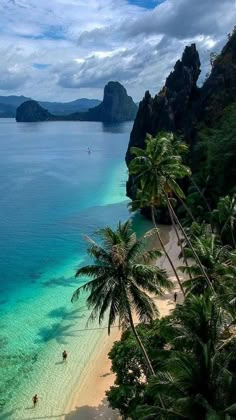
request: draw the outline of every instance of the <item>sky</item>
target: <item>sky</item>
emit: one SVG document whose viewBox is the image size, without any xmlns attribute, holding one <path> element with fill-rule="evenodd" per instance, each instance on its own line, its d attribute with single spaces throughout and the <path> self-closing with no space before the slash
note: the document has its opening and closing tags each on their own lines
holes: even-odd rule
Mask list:
<svg viewBox="0 0 236 420">
<path fill-rule="evenodd" d="M 148 89 L 153 95 L 160 90 L 177 59 L 181 58 L 185 46 L 196 42 L 202 64 L 201 83 L 209 69 L 209 55 L 211 51 L 219 52 L 225 43 L 228 34 L 236 23 L 236 0 L 0 0 L 0 95 L 25 95 L 39 100 L 68 101 L 83 97 L 102 99 L 104 85 L 111 80 L 118 81 L 123 84 L 135 101 L 139 101 Z"/>
</svg>

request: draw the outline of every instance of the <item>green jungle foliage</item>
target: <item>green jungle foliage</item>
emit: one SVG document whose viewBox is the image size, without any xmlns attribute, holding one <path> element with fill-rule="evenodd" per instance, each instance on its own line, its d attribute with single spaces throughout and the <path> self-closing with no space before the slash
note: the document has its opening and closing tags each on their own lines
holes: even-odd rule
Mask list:
<svg viewBox="0 0 236 420">
<path fill-rule="evenodd" d="M 220 197 L 233 192 L 235 188 L 236 180 L 236 166 L 235 162 L 236 150 L 236 103 L 232 103 L 229 107 L 225 108 L 219 121 L 215 124 L 213 128 L 202 127 L 198 132 L 195 142 L 195 146 L 192 153 L 192 164 L 193 170 L 197 183 L 206 189 L 206 195 L 213 205 L 215 205 Z"/>
<path fill-rule="evenodd" d="M 175 270 L 185 273 L 184 279 L 177 278 L 184 296 L 183 304 L 178 304 L 169 316 L 136 327 L 150 359 L 155 374 L 150 377 L 146 369 L 142 352 L 138 348 L 131 330 L 126 330 L 123 334 L 121 340 L 114 345 L 109 356 L 112 362 L 112 369 L 116 374 L 115 384 L 106 392 L 111 407 L 119 409 L 123 418 L 138 420 L 154 419 L 227 420 L 236 418 L 236 255 L 235 244 L 236 198 L 229 186 L 230 194 L 220 197 L 213 212 L 207 199 L 207 191 L 199 188 L 194 180 L 189 193 L 186 199 L 178 182 L 187 175 L 190 180 L 191 175 L 183 164 L 181 154 L 185 151 L 171 134 L 160 133 L 156 138 L 147 138 L 145 151 L 134 147 L 133 152 L 135 156 L 130 165 L 130 173 L 135 174 L 138 180 L 138 199 L 133 208 L 142 207 L 147 201 L 153 211 L 154 231 L 159 232 L 155 220 L 155 208 L 166 206 L 176 233 L 180 249 L 181 260 Z M 219 123 L 219 129 L 212 131 L 209 138 L 202 137 L 201 144 L 206 149 L 204 163 L 207 167 L 210 185 L 217 171 L 217 160 L 214 153 L 220 153 L 223 143 L 221 138 L 223 126 L 227 122 L 224 117 L 224 124 Z M 232 134 L 228 128 L 226 139 L 226 152 L 225 160 L 231 159 Z M 185 229 L 174 210 L 179 199 L 183 206 L 181 220 L 185 217 Z M 224 189 L 224 159 L 222 159 L 218 175 Z M 229 119 L 229 126 L 232 127 L 236 122 L 230 118 L 229 109 L 226 114 Z M 214 191 L 215 197 L 219 194 L 217 186 Z M 167 257 L 167 252 L 162 243 L 163 251 Z"/>
<path fill-rule="evenodd" d="M 208 293 L 198 296 L 189 294 L 182 305 L 177 305 L 171 316 L 155 321 L 149 326 L 139 325 L 138 329 L 155 368 L 156 375 L 146 382 L 141 353 L 137 351 L 134 340 L 130 331 L 125 332 L 122 336 L 121 341 L 114 344 L 109 356 L 112 362 L 112 369 L 117 375 L 115 384 L 107 393 L 108 399 L 111 406 L 119 409 L 123 417 L 137 420 L 156 419 L 233 419 L 236 413 L 235 395 L 236 377 L 236 338 L 230 334 L 229 327 L 232 319 L 222 308 L 219 302 Z"/>
<path fill-rule="evenodd" d="M 74 292 L 73 299 L 79 298 L 82 291 L 88 292 L 87 304 L 91 311 L 90 320 L 97 319 L 101 322 L 108 316 L 108 332 L 116 321 L 124 328 L 121 340 L 115 343 L 109 355 L 116 378 L 115 383 L 106 394 L 111 407 L 119 410 L 123 419 L 144 420 L 227 420 L 236 419 L 236 262 L 235 236 L 236 222 L 235 167 L 230 167 L 236 154 L 234 136 L 236 120 L 232 116 L 236 109 L 228 108 L 214 130 L 202 130 L 198 148 L 202 148 L 198 169 L 201 174 L 193 179 L 190 170 L 182 161 L 187 147 L 170 133 L 160 133 L 155 137 L 147 137 L 145 150 L 133 148 L 134 158 L 131 162 L 129 170 L 137 179 L 137 201 L 132 203 L 131 210 L 134 211 L 147 205 L 151 208 L 153 228 L 148 235 L 156 235 L 162 248 L 145 251 L 145 241 L 137 239 L 130 222 L 119 222 L 116 229 L 104 228 L 98 232 L 99 243 L 89 238 L 88 253 L 94 262 L 77 270 L 76 277 L 87 275 L 89 281 Z M 183 302 L 177 305 L 168 316 L 158 319 L 158 306 L 153 298 L 163 296 L 163 291 L 170 291 L 172 283 L 158 261 L 161 254 L 166 257 L 178 283 Z M 163 206 L 168 212 L 179 249 L 179 262 L 174 261 L 161 237 L 156 221 L 157 210 Z M 186 198 L 182 185 L 187 181 L 191 186 Z M 140 323 L 135 327 L 134 313 Z M 209 199 L 209 188 L 213 192 Z M 156 264 L 149 265 L 154 259 Z"/>
</svg>

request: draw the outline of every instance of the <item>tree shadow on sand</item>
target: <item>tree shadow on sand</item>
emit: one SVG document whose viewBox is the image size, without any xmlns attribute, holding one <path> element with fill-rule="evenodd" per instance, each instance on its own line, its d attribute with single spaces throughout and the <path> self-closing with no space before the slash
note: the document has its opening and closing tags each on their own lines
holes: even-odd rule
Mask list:
<svg viewBox="0 0 236 420">
<path fill-rule="evenodd" d="M 57 343 L 62 344 L 67 344 L 66 336 L 67 337 L 73 337 L 74 333 L 70 330 L 72 326 L 71 324 L 69 325 L 63 325 L 60 323 L 55 323 L 49 327 L 41 327 L 38 333 L 38 337 L 36 341 L 38 343 L 47 343 L 52 340 L 56 340 Z"/>
<path fill-rule="evenodd" d="M 104 399 L 101 404 L 96 407 L 88 406 L 88 405 L 76 408 L 71 412 L 70 413 L 65 415 L 65 420 L 98 420 L 102 419 L 107 420 L 117 420 L 120 418 L 118 412 L 108 407 L 108 403 L 106 399 Z"/>
<path fill-rule="evenodd" d="M 75 287 L 78 285 L 78 281 L 75 277 L 71 277 L 67 278 L 62 276 L 63 277 L 59 277 L 51 278 L 43 282 L 43 285 L 46 287 L 53 287 L 58 286 L 69 287 L 67 286 Z"/>
<path fill-rule="evenodd" d="M 50 311 L 48 314 L 48 317 L 51 318 L 57 318 L 69 320 L 73 320 L 80 319 L 85 317 L 86 307 L 84 306 L 73 310 L 69 310 L 65 307 L 59 307 Z"/>
</svg>

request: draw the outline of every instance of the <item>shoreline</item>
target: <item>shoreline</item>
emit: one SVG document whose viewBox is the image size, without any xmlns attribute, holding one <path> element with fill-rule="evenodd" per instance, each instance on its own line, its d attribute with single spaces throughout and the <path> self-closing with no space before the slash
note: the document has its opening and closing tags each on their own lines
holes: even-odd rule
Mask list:
<svg viewBox="0 0 236 420">
<path fill-rule="evenodd" d="M 120 419 L 119 412 L 113 410 L 108 406 L 108 402 L 104 393 L 114 384 L 115 376 L 111 371 L 111 363 L 108 357 L 108 354 L 112 347 L 115 341 L 119 340 L 121 336 L 121 332 L 117 327 L 113 327 L 111 335 L 103 338 L 100 350 L 95 354 L 89 362 L 89 366 L 87 369 L 87 374 L 83 381 L 76 388 L 68 403 L 63 420 L 96 420 L 100 419 L 107 420 L 116 420 Z M 160 317 L 167 315 L 174 307 L 173 296 L 174 291 L 179 292 L 179 288 L 176 280 L 172 273 L 171 268 L 165 256 L 162 256 L 159 261 L 160 266 L 166 269 L 174 284 L 173 292 L 168 292 L 162 297 L 155 299 L 160 313 Z M 179 248 L 176 239 L 174 229 L 168 226 L 161 226 L 162 234 L 168 251 L 174 263 L 178 261 Z M 178 298 L 180 302 L 181 297 L 179 294 Z"/>
<path fill-rule="evenodd" d="M 100 344 L 100 350 L 90 359 L 88 367 L 86 371 L 86 377 L 76 388 L 68 403 L 65 415 L 62 419 L 67 420 L 82 420 L 101 419 L 112 420 L 119 419 L 119 413 L 113 410 L 108 406 L 108 402 L 105 395 L 105 391 L 109 389 L 111 385 L 113 385 L 116 375 L 111 372 L 111 363 L 108 357 L 108 354 L 112 347 L 115 341 L 119 340 L 121 336 L 121 332 L 117 327 L 113 327 L 110 336 L 106 335 Z"/>
<path fill-rule="evenodd" d="M 68 302 L 68 308 L 59 307 L 51 312 L 53 322 L 48 332 L 54 334 L 46 343 L 45 351 L 38 353 L 32 370 L 26 372 L 22 378 L 21 389 L 17 396 L 13 396 L 11 405 L 8 410 L 3 412 L 3 418 L 18 420 L 42 419 L 75 420 L 116 420 L 120 418 L 118 412 L 113 410 L 109 407 L 104 393 L 114 384 L 115 376 L 111 371 L 111 363 L 108 358 L 108 354 L 112 347 L 114 342 L 120 339 L 121 332 L 115 325 L 111 331 L 111 335 L 107 336 L 107 328 L 104 323 L 100 328 L 96 322 L 86 329 L 86 323 L 89 313 L 85 305 L 85 295 L 79 306 L 71 308 Z M 160 226 L 162 237 L 173 260 L 178 260 L 179 249 L 177 245 L 174 231 L 168 226 Z M 173 298 L 173 291 L 156 300 L 161 317 L 165 315 L 174 307 Z M 158 262 L 161 267 L 166 268 L 169 275 L 173 278 L 167 259 L 163 255 Z M 156 237 L 147 239 L 147 248 L 158 246 Z M 32 397 L 36 392 L 39 397 L 39 402 L 34 409 L 32 405 Z M 66 363 L 62 363 L 61 354 L 66 349 L 68 353 L 68 359 Z M 62 308 L 66 316 L 60 321 L 54 322 L 61 313 Z M 148 227 L 145 223 L 137 236 L 143 235 Z M 38 312 L 45 302 L 37 301 Z M 67 293 L 71 293 L 75 287 L 70 284 Z M 42 330 L 43 338 L 48 331 Z M 178 290 L 177 285 L 174 289 Z"/>
</svg>

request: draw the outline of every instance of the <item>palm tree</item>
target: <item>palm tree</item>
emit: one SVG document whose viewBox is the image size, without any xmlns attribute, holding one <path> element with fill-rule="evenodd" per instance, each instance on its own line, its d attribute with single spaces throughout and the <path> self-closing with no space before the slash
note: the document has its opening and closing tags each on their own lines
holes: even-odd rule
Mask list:
<svg viewBox="0 0 236 420">
<path fill-rule="evenodd" d="M 176 278 L 183 295 L 185 295 L 185 292 L 181 282 L 180 278 L 176 269 L 166 249 L 161 237 L 158 227 L 156 223 L 155 212 L 155 208 L 160 206 L 160 204 L 161 196 L 157 196 L 153 195 L 149 191 L 145 191 L 138 189 L 136 195 L 136 200 L 135 200 L 129 204 L 131 211 L 134 211 L 140 208 L 147 207 L 148 205 L 151 209 L 152 222 L 154 227 L 154 232 L 155 232 L 157 236 L 162 249 L 164 253 L 167 258 Z M 148 234 L 152 234 L 152 230 L 151 232 L 148 232 Z M 181 245 L 182 247 L 182 243 L 181 241 Z M 183 254 L 184 256 L 184 252 L 183 250 Z"/>
<path fill-rule="evenodd" d="M 137 418 L 141 420 L 147 420 L 168 419 L 175 420 L 184 418 L 194 420 L 202 419 L 227 420 L 235 417 L 230 417 L 229 414 L 235 414 L 236 407 L 235 400 L 231 400 L 230 397 L 234 391 L 234 374 L 229 370 L 229 365 L 234 356 L 233 351 L 222 359 L 220 352 L 213 353 L 206 346 L 204 354 L 205 358 L 198 359 L 197 356 L 190 353 L 176 352 L 166 365 L 166 370 L 158 374 L 149 385 L 149 391 L 155 402 L 151 407 L 147 406 L 139 407 L 137 411 Z M 164 408 L 159 405 L 160 395 L 164 403 Z"/>
<path fill-rule="evenodd" d="M 136 235 L 131 228 L 131 223 L 128 221 L 124 223 L 119 222 L 116 230 L 106 227 L 98 231 L 98 235 L 101 240 L 101 245 L 91 240 L 88 250 L 88 253 L 94 260 L 93 264 L 79 268 L 76 273 L 76 277 L 82 277 L 86 276 L 93 279 L 82 286 L 75 291 L 72 297 L 72 301 L 79 298 L 82 291 L 90 293 L 87 299 L 88 308 L 92 309 L 89 320 L 98 319 L 101 324 L 107 313 L 108 317 L 108 334 L 110 334 L 111 327 L 117 319 L 123 328 L 131 327 L 138 344 L 142 352 L 150 374 L 154 376 L 154 371 L 150 360 L 134 325 L 133 315 L 135 312 L 140 322 L 148 322 L 154 319 L 158 314 L 158 310 L 150 295 L 161 295 L 163 292 L 163 288 L 170 288 L 172 284 L 168 279 L 165 271 L 149 263 L 161 255 L 160 250 L 155 250 L 145 251 L 144 245 L 144 241 L 137 239 Z"/>
<path fill-rule="evenodd" d="M 235 234 L 236 224 L 236 193 L 231 198 L 229 195 L 220 198 L 217 207 L 217 209 L 213 210 L 212 215 L 213 222 L 216 226 L 219 233 L 222 238 L 226 235 L 228 237 L 228 233 L 230 234 L 232 242 L 233 247 L 236 248 Z"/>
<path fill-rule="evenodd" d="M 179 198 L 184 199 L 185 195 L 176 180 L 190 175 L 190 169 L 182 163 L 182 158 L 180 154 L 186 150 L 187 146 L 177 141 L 171 133 L 163 133 L 154 138 L 148 136 L 146 142 L 146 149 L 144 150 L 136 147 L 131 149 L 131 153 L 135 155 L 134 159 L 131 162 L 129 168 L 130 174 L 136 175 L 136 181 L 139 182 L 142 191 L 146 194 L 148 190 L 150 196 L 157 202 L 166 204 L 172 221 L 177 223 L 184 237 L 192 251 L 203 275 L 211 289 L 212 286 L 206 272 L 191 243 L 187 236 L 185 231 L 180 221 L 175 212 L 171 200 L 174 193 Z M 187 265 L 183 249 L 182 253 L 185 260 L 185 264 Z"/>
<path fill-rule="evenodd" d="M 207 418 L 222 419 L 227 418 L 226 413 L 233 411 L 234 395 L 234 372 L 231 371 L 230 362 L 235 362 L 235 341 L 229 345 L 227 353 L 222 345 L 224 341 L 224 314 L 217 301 L 207 292 L 205 295 L 197 296 L 189 295 L 182 306 L 178 304 L 173 314 L 172 325 L 174 338 L 171 344 L 171 355 L 167 360 L 163 369 L 148 385 L 147 393 L 152 399 L 152 406 L 139 407 L 138 414 L 140 419 L 200 419 Z M 160 395 L 164 403 L 164 407 L 159 405 Z"/>
<path fill-rule="evenodd" d="M 205 189 L 201 190 L 198 186 L 196 182 L 192 176 L 190 179 L 195 189 L 204 202 L 206 207 L 210 214 L 211 212 L 211 208 L 206 198 L 205 197 L 204 192 L 205 194 Z M 209 177 L 206 181 L 206 185 L 207 183 L 209 179 Z"/>
<path fill-rule="evenodd" d="M 200 236 L 196 236 L 192 238 L 192 244 L 205 270 L 210 281 L 217 293 L 221 295 L 225 294 L 228 288 L 232 289 L 234 282 L 231 275 L 236 275 L 235 264 L 235 255 L 228 246 L 223 246 L 220 241 L 217 235 L 208 233 Z M 186 243 L 185 249 L 186 255 L 194 261 L 195 261 L 190 268 L 192 274 L 192 278 L 184 282 L 184 285 L 188 293 L 201 294 L 207 288 L 207 284 L 203 280 L 203 276 L 198 264 L 197 264 L 191 248 L 190 249 Z M 186 267 L 181 267 L 182 271 L 186 271 Z"/>
<path fill-rule="evenodd" d="M 172 214 L 177 223 L 180 228 L 186 242 L 191 250 L 192 254 L 194 257 L 198 265 L 201 272 L 213 294 L 215 293 L 213 286 L 208 276 L 207 272 L 198 255 L 186 233 L 182 225 L 173 208 L 170 200 L 166 192 L 165 193 L 166 198 L 167 202 L 167 205 L 169 210 Z M 189 267 L 188 270 L 189 272 Z"/>
<path fill-rule="evenodd" d="M 176 178 L 189 174 L 189 170 L 186 166 L 182 165 L 180 156 L 176 155 L 173 159 L 171 153 L 174 144 L 177 152 L 183 152 L 187 150 L 187 146 L 182 143 L 176 141 L 172 133 L 161 133 L 155 138 L 149 135 L 146 137 L 146 146 L 145 150 L 135 147 L 131 147 L 131 153 L 135 156 L 129 166 L 129 173 L 136 176 L 136 181 L 138 186 L 136 203 L 141 207 L 146 207 L 150 205 L 153 224 L 162 248 L 168 260 L 177 280 L 183 295 L 185 294 L 180 278 L 174 265 L 163 243 L 156 224 L 155 215 L 155 209 L 162 207 L 165 203 L 162 187 L 163 182 L 166 184 L 165 178 L 160 171 L 161 167 L 165 173 L 171 174 L 173 182 L 178 190 L 178 186 L 175 181 Z M 174 223 L 174 227 L 180 247 L 181 245 L 177 230 Z M 132 207 L 136 210 L 137 206 L 134 203 Z M 183 257 L 185 260 L 184 251 L 183 253 Z"/>
</svg>

